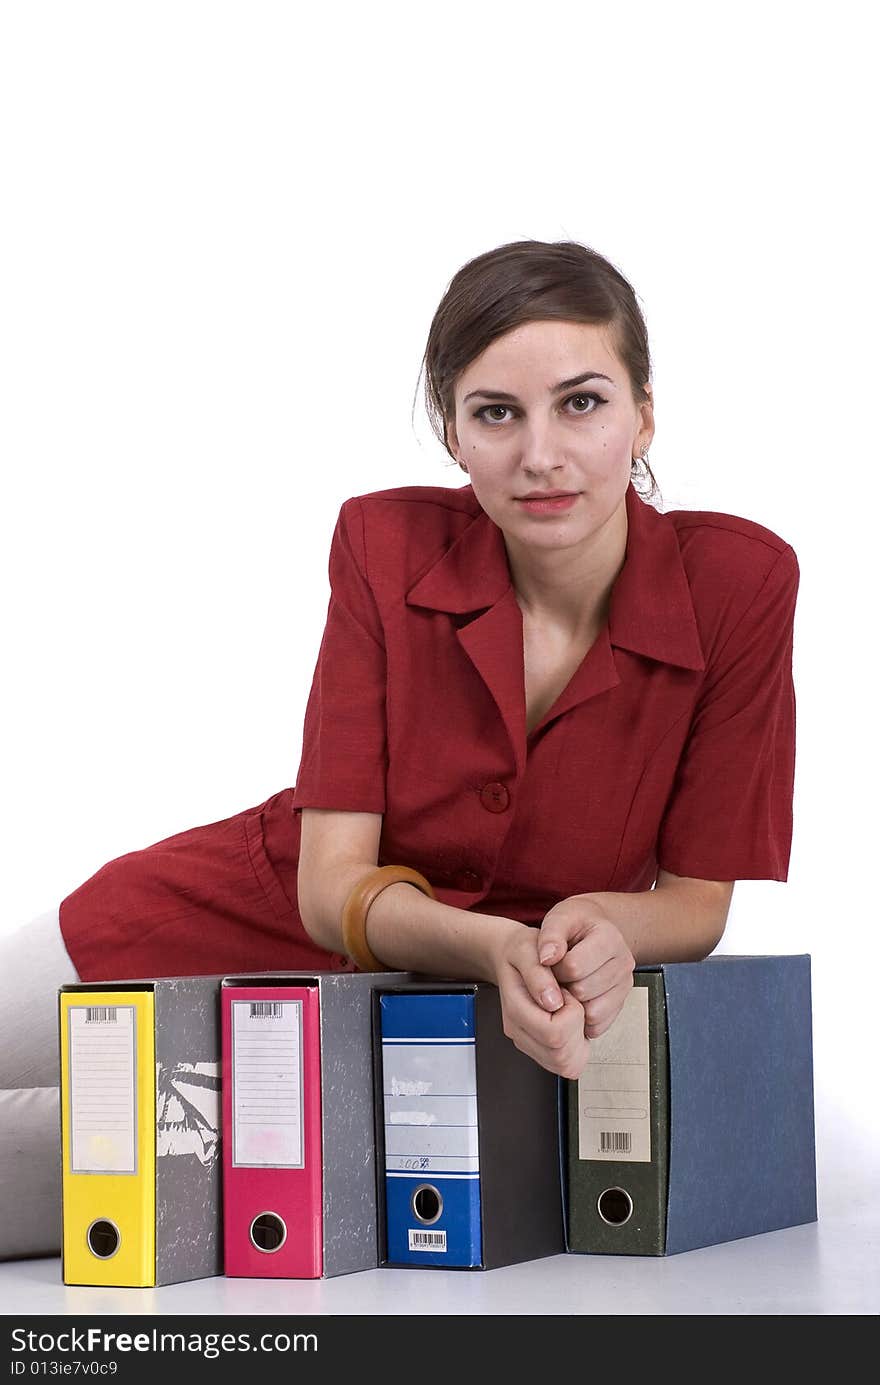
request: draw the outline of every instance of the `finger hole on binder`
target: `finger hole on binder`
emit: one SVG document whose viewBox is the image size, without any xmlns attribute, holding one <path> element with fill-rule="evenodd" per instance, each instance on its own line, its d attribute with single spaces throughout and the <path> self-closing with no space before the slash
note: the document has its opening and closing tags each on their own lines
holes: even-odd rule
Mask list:
<svg viewBox="0 0 880 1385">
<path fill-rule="evenodd" d="M 443 1209 L 443 1201 L 442 1196 L 438 1189 L 432 1185 L 419 1185 L 413 1193 L 411 1201 L 412 1209 L 416 1218 L 424 1224 L 431 1224 L 439 1220 Z"/>
<path fill-rule="evenodd" d="M 121 1241 L 119 1229 L 113 1222 L 107 1219 L 97 1219 L 89 1225 L 86 1235 L 87 1245 L 92 1254 L 99 1258 L 104 1260 L 112 1258 L 118 1251 Z"/>
<path fill-rule="evenodd" d="M 624 1189 L 617 1187 L 610 1187 L 601 1193 L 597 1201 L 597 1209 L 602 1220 L 610 1225 L 617 1226 L 622 1225 L 629 1220 L 633 1212 L 633 1203 L 631 1197 Z"/>
<path fill-rule="evenodd" d="M 283 1218 L 271 1212 L 265 1212 L 255 1217 L 250 1226 L 250 1238 L 255 1248 L 265 1253 L 273 1253 L 280 1249 L 286 1240 L 287 1234 L 287 1228 Z"/>
</svg>

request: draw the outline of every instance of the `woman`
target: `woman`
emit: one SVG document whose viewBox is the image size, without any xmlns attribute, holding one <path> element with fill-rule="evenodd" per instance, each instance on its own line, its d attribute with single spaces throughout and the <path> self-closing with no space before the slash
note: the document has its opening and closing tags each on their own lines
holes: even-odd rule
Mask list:
<svg viewBox="0 0 880 1385">
<path fill-rule="evenodd" d="M 655 430 L 647 333 L 631 287 L 613 266 L 583 245 L 528 241 L 503 246 L 470 262 L 454 277 L 433 319 L 425 355 L 428 413 L 448 452 L 469 480 L 461 488 L 406 486 L 351 498 L 342 506 L 330 549 L 331 601 L 306 713 L 298 781 L 255 808 L 111 861 L 40 922 L 8 948 L 18 975 L 3 984 L 5 1021 L 14 1026 L 16 996 L 27 997 L 30 1031 L 0 1077 L 3 1088 L 56 1087 L 54 989 L 65 980 L 371 965 L 492 981 L 499 987 L 506 1032 L 516 1046 L 555 1073 L 575 1078 L 588 1062 L 589 1044 L 618 1015 L 639 963 L 703 959 L 722 937 L 736 878 L 786 879 L 791 841 L 795 714 L 791 667 L 798 564 L 790 545 L 757 522 L 715 512 L 657 512 L 634 488 Z M 45 1095 L 30 1144 L 47 1152 L 39 1206 L 57 1177 L 56 1113 Z M 51 1250 L 32 1232 L 5 1254 Z M 34 1024 L 34 978 L 39 975 L 44 1012 Z M 388 885 L 376 865 L 402 867 Z M 47 948 L 37 969 L 31 948 Z"/>
</svg>

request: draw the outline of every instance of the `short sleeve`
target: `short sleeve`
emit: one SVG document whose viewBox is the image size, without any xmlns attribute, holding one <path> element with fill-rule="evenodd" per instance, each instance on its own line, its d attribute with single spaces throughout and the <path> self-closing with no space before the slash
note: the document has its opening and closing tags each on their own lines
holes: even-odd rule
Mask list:
<svg viewBox="0 0 880 1385">
<path fill-rule="evenodd" d="M 792 835 L 796 710 L 792 670 L 793 626 L 800 571 L 794 550 L 788 545 L 775 561 L 758 592 L 707 671 L 659 830 L 657 856 L 660 867 L 681 876 L 724 881 L 764 878 L 787 881 Z"/>
<path fill-rule="evenodd" d="M 330 602 L 305 714 L 301 760 L 292 801 L 292 809 L 312 807 L 384 813 L 386 804 L 386 655 L 382 623 L 367 576 L 362 511 L 356 497 L 343 503 L 332 538 L 329 558 Z"/>
</svg>

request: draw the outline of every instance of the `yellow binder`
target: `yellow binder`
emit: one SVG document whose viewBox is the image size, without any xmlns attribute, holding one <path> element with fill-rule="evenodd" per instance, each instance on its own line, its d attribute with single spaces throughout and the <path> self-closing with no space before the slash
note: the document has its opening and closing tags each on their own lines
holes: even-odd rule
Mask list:
<svg viewBox="0 0 880 1385">
<path fill-rule="evenodd" d="M 155 1234 L 156 1185 L 154 995 L 150 990 L 93 989 L 60 993 L 63 1244 L 64 1283 L 72 1284 L 152 1286 L 156 1279 Z"/>
<path fill-rule="evenodd" d="M 63 1273 L 66 1284 L 160 1286 L 222 1273 L 222 1214 L 220 1102 L 221 1070 L 219 976 L 72 983 L 59 988 L 63 1173 Z"/>
</svg>

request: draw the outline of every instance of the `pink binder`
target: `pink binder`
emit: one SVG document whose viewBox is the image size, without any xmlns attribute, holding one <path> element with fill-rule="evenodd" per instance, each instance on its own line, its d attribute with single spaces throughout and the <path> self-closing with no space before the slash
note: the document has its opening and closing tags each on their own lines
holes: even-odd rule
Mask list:
<svg viewBox="0 0 880 1385">
<path fill-rule="evenodd" d="M 231 987 L 222 988 L 224 1229 L 226 1276 L 320 1278 L 323 1271 L 320 1010 L 318 985 Z"/>
</svg>

